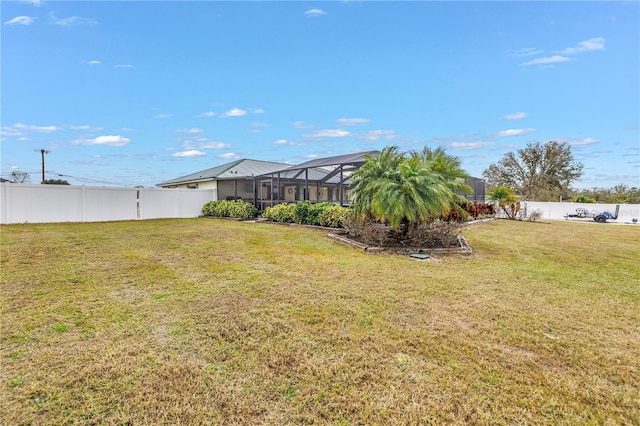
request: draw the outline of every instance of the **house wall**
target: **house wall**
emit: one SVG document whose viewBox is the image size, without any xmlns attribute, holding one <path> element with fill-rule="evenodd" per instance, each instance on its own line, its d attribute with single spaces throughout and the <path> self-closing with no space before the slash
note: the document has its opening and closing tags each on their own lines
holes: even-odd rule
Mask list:
<svg viewBox="0 0 640 426">
<path fill-rule="evenodd" d="M 296 201 L 296 197 L 298 190 L 296 186 L 285 186 L 284 189 L 284 197 L 285 201 L 290 203 Z"/>
<path fill-rule="evenodd" d="M 213 180 L 210 181 L 198 182 L 198 188 L 196 189 L 204 189 L 217 190 L 217 181 Z"/>
<path fill-rule="evenodd" d="M 23 223 L 88 222 L 142 219 L 196 217 L 200 215 L 202 206 L 207 202 L 215 199 L 215 191 L 209 190 L 174 189 L 170 190 L 126 188 L 93 187 L 61 185 L 40 185 L 0 183 L 0 224 Z"/>
</svg>

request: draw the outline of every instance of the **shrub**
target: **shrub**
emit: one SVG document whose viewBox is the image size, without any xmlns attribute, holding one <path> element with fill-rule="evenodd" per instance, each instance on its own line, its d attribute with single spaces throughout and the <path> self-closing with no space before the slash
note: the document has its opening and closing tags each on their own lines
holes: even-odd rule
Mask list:
<svg viewBox="0 0 640 426">
<path fill-rule="evenodd" d="M 322 210 L 318 218 L 318 224 L 321 226 L 337 228 L 343 227 L 347 221 L 350 213 L 350 209 L 342 207 L 338 205 L 327 204 Z"/>
<path fill-rule="evenodd" d="M 350 209 L 345 208 L 327 202 L 312 204 L 308 201 L 303 202 L 279 204 L 265 209 L 262 215 L 265 219 L 276 222 L 285 223 L 296 223 L 308 225 L 332 227 L 338 228 L 344 226 L 350 213 Z"/>
<path fill-rule="evenodd" d="M 446 215 L 440 218 L 441 220 L 448 221 L 454 221 L 459 222 L 471 219 L 476 219 L 486 217 L 493 217 L 496 213 L 495 205 L 488 203 L 476 203 L 468 202 L 459 204 L 458 207 L 465 211 L 461 212 L 453 209 Z"/>
<path fill-rule="evenodd" d="M 295 222 L 301 224 L 305 224 L 307 219 L 308 214 L 311 204 L 308 200 L 303 202 L 299 202 L 295 204 Z"/>
<path fill-rule="evenodd" d="M 257 209 L 251 203 L 241 200 L 230 201 L 228 200 L 222 200 L 218 201 L 211 201 L 205 204 L 202 209 L 203 216 L 226 217 L 242 219 L 246 219 L 255 218 L 257 215 Z"/>
<path fill-rule="evenodd" d="M 323 203 L 311 204 L 309 201 L 299 202 L 295 205 L 295 222 L 301 224 L 319 226 L 319 217 L 323 210 L 326 206 L 330 206 L 331 204 L 324 202 Z"/>
<path fill-rule="evenodd" d="M 530 222 L 534 222 L 543 217 L 543 211 L 539 209 L 535 209 L 530 212 L 526 218 L 522 218 Z"/>
<path fill-rule="evenodd" d="M 331 204 L 324 202 L 322 203 L 311 204 L 307 211 L 307 215 L 303 223 L 307 225 L 320 226 L 319 218 L 323 211 L 327 207 Z"/>
<path fill-rule="evenodd" d="M 292 223 L 296 221 L 296 203 L 283 203 L 271 207 L 267 207 L 263 213 L 262 217 L 268 220 L 281 223 Z"/>
</svg>

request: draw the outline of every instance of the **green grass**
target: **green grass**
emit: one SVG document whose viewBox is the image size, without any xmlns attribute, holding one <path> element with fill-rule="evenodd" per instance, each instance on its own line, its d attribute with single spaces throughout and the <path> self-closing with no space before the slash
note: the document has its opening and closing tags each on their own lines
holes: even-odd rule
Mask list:
<svg viewBox="0 0 640 426">
<path fill-rule="evenodd" d="M 404 256 L 370 255 L 333 242 L 320 230 L 206 219 L 79 224 L 14 225 L 1 227 L 2 320 L 0 358 L 0 424 L 136 424 L 345 424 L 640 424 L 640 227 L 559 222 L 537 223 L 499 221 L 475 225 L 463 231 L 475 253 L 470 256 L 441 257 L 423 263 Z"/>
</svg>

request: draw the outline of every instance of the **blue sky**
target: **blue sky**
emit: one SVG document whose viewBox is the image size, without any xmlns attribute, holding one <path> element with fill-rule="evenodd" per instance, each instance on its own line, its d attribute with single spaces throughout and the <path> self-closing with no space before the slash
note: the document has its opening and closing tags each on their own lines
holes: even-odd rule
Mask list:
<svg viewBox="0 0 640 426">
<path fill-rule="evenodd" d="M 404 150 L 441 146 L 462 159 L 463 168 L 476 177 L 508 152 L 524 147 L 529 142 L 556 140 L 570 144 L 575 157 L 585 165 L 584 175 L 574 188 L 609 187 L 620 183 L 640 187 L 640 2 L 208 2 L 114 2 L 2 1 L 1 6 L 1 170 L 3 178 L 15 170 L 31 172 L 31 183 L 40 182 L 41 148 L 52 151 L 46 157 L 46 178 L 63 178 L 74 184 L 117 186 L 151 185 L 240 158 L 299 163 L 314 158 L 396 146 Z"/>
</svg>

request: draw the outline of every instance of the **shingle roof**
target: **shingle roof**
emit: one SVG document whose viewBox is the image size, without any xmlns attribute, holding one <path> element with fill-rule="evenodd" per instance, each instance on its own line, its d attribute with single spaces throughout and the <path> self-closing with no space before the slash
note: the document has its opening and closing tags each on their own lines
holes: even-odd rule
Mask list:
<svg viewBox="0 0 640 426">
<path fill-rule="evenodd" d="M 251 176 L 256 176 L 265 174 L 288 168 L 290 164 L 248 159 L 242 159 L 197 172 L 160 183 L 156 186 L 166 186 L 210 180 L 231 179 L 245 178 Z"/>
</svg>

